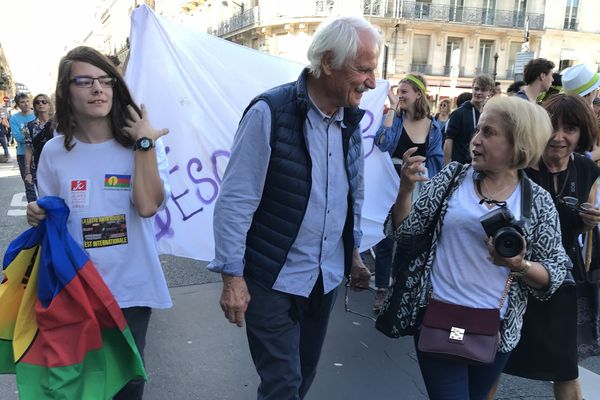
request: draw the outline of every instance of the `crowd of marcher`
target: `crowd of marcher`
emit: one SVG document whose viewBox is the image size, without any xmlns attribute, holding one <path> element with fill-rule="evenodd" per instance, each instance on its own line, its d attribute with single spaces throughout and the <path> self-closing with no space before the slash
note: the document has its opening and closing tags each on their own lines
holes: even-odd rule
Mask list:
<svg viewBox="0 0 600 400">
<path fill-rule="evenodd" d="M 502 95 L 501 86 L 485 73 L 472 79 L 472 90 L 454 99 L 441 99 L 433 116 L 425 77 L 409 73 L 389 88 L 388 104 L 375 138 L 376 147 L 389 154 L 401 183 L 382 230 L 386 236 L 375 248 L 375 314 L 392 313 L 402 327 L 411 327 L 420 368 L 430 399 L 493 399 L 501 372 L 553 382 L 556 399 L 581 399 L 577 363 L 583 357 L 600 354 L 599 286 L 600 256 L 598 178 L 600 106 L 598 73 L 582 63 L 557 74 L 553 62 L 539 58 L 526 64 L 522 82 L 513 82 Z M 242 114 L 214 212 L 215 258 L 207 268 L 222 275 L 223 287 L 220 305 L 227 320 L 246 329 L 250 352 L 260 379 L 257 399 L 304 399 L 315 376 L 333 305 L 344 276 L 355 289 L 368 288 L 371 274 L 359 254 L 361 209 L 364 197 L 364 159 L 360 123 L 364 113 L 359 107 L 363 92 L 375 88 L 381 36 L 364 18 L 344 16 L 319 27 L 308 50 L 309 65 L 295 81 L 258 94 Z M 28 94 L 14 96 L 19 111 L 0 123 L 0 139 L 6 161 L 11 135 L 17 143 L 17 159 L 28 202 L 27 219 L 35 227 L 47 214 L 36 202 L 38 196 L 59 196 L 69 205 L 68 231 L 80 245 L 86 241 L 85 220 L 93 217 L 118 216 L 127 243 L 86 249 L 123 311 L 142 358 L 151 308 L 169 308 L 171 301 L 157 254 L 151 219 L 169 197 L 167 157 L 160 139 L 169 130 L 152 128 L 145 108 L 136 106 L 119 69 L 107 57 L 88 47 L 77 47 L 60 61 L 55 103 L 45 93 L 33 97 L 33 109 Z M 475 352 L 483 335 L 493 356 L 483 361 L 475 355 L 454 354 L 444 341 L 456 342 Z M 135 379 L 113 398 L 141 400 L 145 382 Z M 425 249 L 410 258 L 402 249 L 425 236 Z M 117 174 L 126 186 L 112 191 L 105 179 Z M 390 301 L 393 291 L 403 293 L 398 308 Z"/>
</svg>

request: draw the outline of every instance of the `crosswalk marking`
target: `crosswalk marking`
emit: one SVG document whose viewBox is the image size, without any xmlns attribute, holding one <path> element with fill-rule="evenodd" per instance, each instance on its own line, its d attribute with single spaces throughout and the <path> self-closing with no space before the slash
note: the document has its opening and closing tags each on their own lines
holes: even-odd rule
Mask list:
<svg viewBox="0 0 600 400">
<path fill-rule="evenodd" d="M 7 216 L 25 216 L 26 214 L 26 210 L 24 209 L 11 209 L 7 211 Z"/>
<path fill-rule="evenodd" d="M 8 210 L 7 213 L 8 216 L 25 216 L 26 214 L 27 202 L 25 192 L 20 192 L 13 195 L 10 204 L 11 209 Z"/>
</svg>

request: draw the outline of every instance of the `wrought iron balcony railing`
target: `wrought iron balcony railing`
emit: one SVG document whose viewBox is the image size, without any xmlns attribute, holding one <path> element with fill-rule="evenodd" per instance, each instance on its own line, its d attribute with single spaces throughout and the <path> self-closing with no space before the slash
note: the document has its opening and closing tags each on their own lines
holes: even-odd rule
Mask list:
<svg viewBox="0 0 600 400">
<path fill-rule="evenodd" d="M 475 68 L 475 74 L 482 74 L 480 73 L 486 74 L 493 75 L 493 68 L 489 66 L 485 66 L 483 67 L 479 67 Z"/>
<path fill-rule="evenodd" d="M 458 7 L 442 4 L 433 4 L 416 1 L 394 0 L 357 0 L 350 2 L 346 0 L 294 0 L 294 5 L 290 7 L 289 2 L 281 2 L 268 6 L 257 6 L 234 15 L 228 19 L 223 21 L 216 27 L 209 28 L 207 32 L 219 36 L 223 36 L 244 28 L 267 21 L 275 21 L 279 18 L 288 17 L 322 17 L 341 12 L 350 12 L 349 8 L 360 7 L 364 16 L 429 21 L 476 25 L 487 25 L 506 28 L 524 29 L 527 21 L 530 30 L 542 30 L 544 26 L 544 14 L 528 13 L 506 10 L 500 10 L 472 7 Z M 577 29 L 576 24 L 570 24 L 569 29 Z"/>
<path fill-rule="evenodd" d="M 363 14 L 367 16 L 419 20 L 427 20 L 443 22 L 451 22 L 467 24 L 486 25 L 524 29 L 527 18 L 529 22 L 529 29 L 542 31 L 544 23 L 544 14 L 526 13 L 516 11 L 491 9 L 474 7 L 455 7 L 450 5 L 425 3 L 416 1 L 363 0 Z"/>
<path fill-rule="evenodd" d="M 449 76 L 452 67 L 447 65 L 445 66 L 444 67 L 444 74 L 445 76 Z M 459 66 L 459 76 L 464 76 L 464 66 Z"/>
<path fill-rule="evenodd" d="M 427 64 L 423 64 L 414 63 L 410 64 L 410 68 L 411 72 L 414 72 L 429 75 L 431 74 L 432 66 Z"/>
<path fill-rule="evenodd" d="M 234 15 L 230 18 L 219 23 L 217 29 L 209 28 L 208 32 L 214 35 L 219 37 L 255 24 L 260 21 L 259 11 L 260 7 L 253 7 L 242 12 Z"/>
</svg>

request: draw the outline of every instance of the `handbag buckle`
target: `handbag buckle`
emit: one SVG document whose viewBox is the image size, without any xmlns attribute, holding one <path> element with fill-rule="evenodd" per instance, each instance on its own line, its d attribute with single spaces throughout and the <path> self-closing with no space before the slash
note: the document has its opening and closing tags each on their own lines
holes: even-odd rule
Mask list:
<svg viewBox="0 0 600 400">
<path fill-rule="evenodd" d="M 451 340 L 458 341 L 462 342 L 464 338 L 465 330 L 466 329 L 455 327 L 451 327 L 449 338 Z"/>
</svg>

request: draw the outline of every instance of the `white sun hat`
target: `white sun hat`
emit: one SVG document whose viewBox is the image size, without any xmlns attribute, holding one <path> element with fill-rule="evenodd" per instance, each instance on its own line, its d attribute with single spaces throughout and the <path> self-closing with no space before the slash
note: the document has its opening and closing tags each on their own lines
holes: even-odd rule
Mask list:
<svg viewBox="0 0 600 400">
<path fill-rule="evenodd" d="M 562 78 L 562 83 L 563 89 L 567 92 L 579 95 L 583 97 L 599 87 L 600 87 L 600 74 L 587 64 L 578 64 L 563 71 Z"/>
</svg>

